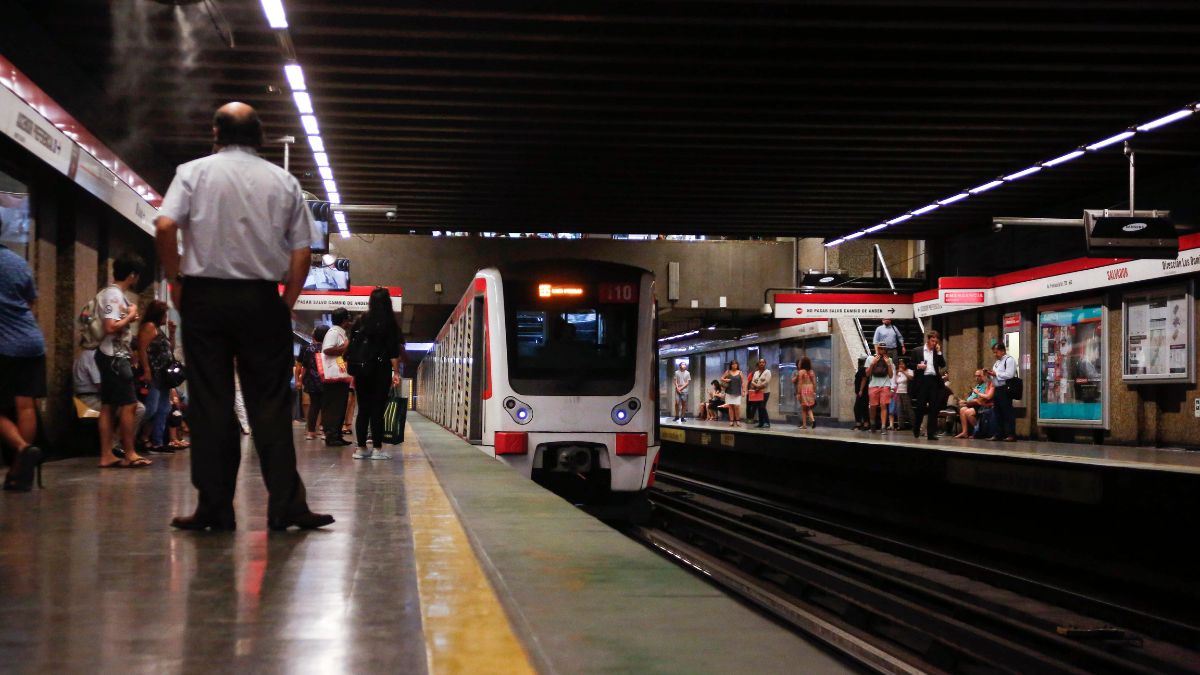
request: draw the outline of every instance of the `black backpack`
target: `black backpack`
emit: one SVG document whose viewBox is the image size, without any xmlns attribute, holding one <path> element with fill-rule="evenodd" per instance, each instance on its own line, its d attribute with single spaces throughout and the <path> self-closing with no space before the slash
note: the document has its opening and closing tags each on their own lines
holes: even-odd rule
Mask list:
<svg viewBox="0 0 1200 675">
<path fill-rule="evenodd" d="M 344 357 L 349 375 L 357 377 L 363 375 L 368 369 L 371 351 L 369 337 L 366 330 L 355 330 L 351 336 Z"/>
</svg>

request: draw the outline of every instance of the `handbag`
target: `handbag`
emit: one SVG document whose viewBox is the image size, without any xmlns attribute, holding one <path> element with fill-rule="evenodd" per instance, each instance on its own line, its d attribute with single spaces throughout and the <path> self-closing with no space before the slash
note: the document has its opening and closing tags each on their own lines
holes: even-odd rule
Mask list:
<svg viewBox="0 0 1200 675">
<path fill-rule="evenodd" d="M 172 359 L 162 370 L 160 374 L 160 378 L 163 385 L 169 389 L 177 387 L 186 381 L 186 367 L 178 360 Z"/>
<path fill-rule="evenodd" d="M 1015 376 L 1006 380 L 1005 387 L 1010 399 L 1017 401 L 1022 400 L 1023 394 L 1023 381 L 1019 376 Z"/>
<path fill-rule="evenodd" d="M 390 390 L 384 410 L 383 423 L 382 442 L 390 444 L 401 444 L 404 440 L 404 430 L 407 408 L 407 399 L 401 396 L 398 388 L 393 386 Z"/>
</svg>

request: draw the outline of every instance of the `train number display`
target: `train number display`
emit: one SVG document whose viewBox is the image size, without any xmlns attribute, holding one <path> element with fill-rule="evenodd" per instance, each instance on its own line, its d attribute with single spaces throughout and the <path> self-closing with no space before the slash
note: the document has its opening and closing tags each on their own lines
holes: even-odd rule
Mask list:
<svg viewBox="0 0 1200 675">
<path fill-rule="evenodd" d="M 603 283 L 599 284 L 599 302 L 607 304 L 630 303 L 634 303 L 638 302 L 638 284 L 630 282 L 624 283 Z"/>
</svg>

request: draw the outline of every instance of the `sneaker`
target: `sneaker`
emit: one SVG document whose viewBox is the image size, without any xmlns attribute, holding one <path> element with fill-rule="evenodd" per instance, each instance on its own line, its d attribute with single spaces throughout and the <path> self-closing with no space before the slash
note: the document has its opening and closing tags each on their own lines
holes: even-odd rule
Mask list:
<svg viewBox="0 0 1200 675">
<path fill-rule="evenodd" d="M 363 447 L 359 447 L 353 454 L 353 459 L 370 459 L 372 455 L 371 451 Z"/>
<path fill-rule="evenodd" d="M 369 458 L 373 460 L 389 460 L 393 459 L 393 456 L 385 451 L 381 448 L 376 448 Z"/>
</svg>

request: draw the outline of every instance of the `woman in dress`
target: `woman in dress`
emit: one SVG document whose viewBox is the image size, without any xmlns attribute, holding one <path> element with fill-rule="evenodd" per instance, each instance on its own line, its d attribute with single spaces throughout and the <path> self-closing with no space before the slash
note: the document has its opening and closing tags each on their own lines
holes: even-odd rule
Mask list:
<svg viewBox="0 0 1200 675">
<path fill-rule="evenodd" d="M 735 360 L 730 362 L 728 369 L 722 376 L 721 381 L 725 387 L 725 402 L 724 406 L 729 412 L 732 427 L 740 427 L 740 413 L 745 385 L 745 377 L 738 362 Z"/>
<path fill-rule="evenodd" d="M 792 379 L 795 389 L 796 398 L 801 407 L 801 415 L 799 429 L 816 428 L 814 410 L 816 402 L 816 377 L 809 357 L 805 356 L 801 360 L 798 369 Z"/>
</svg>

